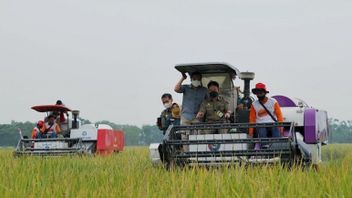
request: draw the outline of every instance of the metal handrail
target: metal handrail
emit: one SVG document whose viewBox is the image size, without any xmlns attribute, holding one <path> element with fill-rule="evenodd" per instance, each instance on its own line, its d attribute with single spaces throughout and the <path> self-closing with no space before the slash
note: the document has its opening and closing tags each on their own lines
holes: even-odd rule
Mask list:
<svg viewBox="0 0 352 198">
<path fill-rule="evenodd" d="M 180 158 L 191 158 L 191 157 L 195 158 L 214 157 L 228 157 L 247 156 L 253 156 L 272 155 L 276 156 L 285 155 L 290 155 L 292 150 L 288 149 L 275 150 L 273 149 L 265 149 L 263 150 L 250 150 L 230 151 L 222 151 L 204 152 L 196 151 L 198 152 L 186 152 L 181 154 L 177 154 L 173 157 Z"/>
<path fill-rule="evenodd" d="M 288 127 L 292 125 L 294 123 L 292 122 L 277 122 L 273 123 L 199 123 L 191 125 L 186 125 L 174 126 L 170 129 L 173 130 L 190 130 L 194 128 L 195 129 L 201 129 L 216 128 L 220 127 L 221 128 L 249 128 L 268 127 Z"/>
<path fill-rule="evenodd" d="M 227 144 L 246 143 L 285 143 L 290 141 L 292 139 L 288 137 L 282 137 L 280 138 L 261 138 L 241 139 L 222 139 L 216 140 L 218 139 L 204 140 L 167 140 L 166 143 L 170 145 L 182 145 L 201 144 Z"/>
<path fill-rule="evenodd" d="M 43 138 L 41 139 L 21 139 L 21 141 L 26 142 L 45 142 L 60 141 L 66 141 L 64 142 L 71 141 L 79 141 L 83 138 Z"/>
</svg>

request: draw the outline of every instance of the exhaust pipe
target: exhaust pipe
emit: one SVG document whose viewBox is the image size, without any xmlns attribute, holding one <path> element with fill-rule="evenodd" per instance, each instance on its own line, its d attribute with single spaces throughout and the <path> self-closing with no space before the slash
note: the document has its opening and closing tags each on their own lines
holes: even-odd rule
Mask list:
<svg viewBox="0 0 352 198">
<path fill-rule="evenodd" d="M 255 75 L 255 73 L 251 72 L 241 72 L 239 77 L 244 81 L 244 96 L 241 102 L 244 106 L 244 108 L 249 109 L 250 109 L 252 102 L 253 102 L 250 97 L 250 81 L 254 79 Z"/>
<path fill-rule="evenodd" d="M 73 110 L 72 112 L 73 118 L 72 125 L 72 129 L 78 129 L 79 127 L 78 120 L 77 119 L 79 115 L 79 111 L 77 110 Z"/>
</svg>

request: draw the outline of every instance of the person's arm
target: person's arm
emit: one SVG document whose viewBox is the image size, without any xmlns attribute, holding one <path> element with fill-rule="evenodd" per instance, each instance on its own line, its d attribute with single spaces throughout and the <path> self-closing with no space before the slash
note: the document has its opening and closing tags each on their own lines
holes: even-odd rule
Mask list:
<svg viewBox="0 0 352 198">
<path fill-rule="evenodd" d="M 184 89 L 183 91 L 182 84 L 183 82 L 187 77 L 185 73 L 182 73 L 182 77 L 177 83 L 175 86 L 174 91 L 178 93 L 183 93 Z"/>
<path fill-rule="evenodd" d="M 232 116 L 231 115 L 232 112 L 229 108 L 228 102 L 225 101 L 225 118 L 228 119 Z"/>
<path fill-rule="evenodd" d="M 277 121 L 279 122 L 283 122 L 284 120 L 281 110 L 281 108 L 279 104 L 278 103 L 277 101 L 274 105 L 274 112 L 277 117 Z M 281 134 L 285 133 L 284 132 L 284 127 L 280 127 L 278 128 Z"/>
<path fill-rule="evenodd" d="M 283 122 L 284 120 L 281 110 L 281 108 L 279 104 L 278 103 L 277 101 L 274 105 L 274 112 L 277 117 L 278 122 Z"/>
<path fill-rule="evenodd" d="M 56 130 L 56 133 L 60 133 L 61 131 L 60 127 L 57 123 L 55 130 Z"/>
<path fill-rule="evenodd" d="M 37 132 L 34 128 L 32 131 L 32 139 L 35 139 L 37 134 Z"/>
<path fill-rule="evenodd" d="M 201 119 L 204 117 L 206 110 L 205 106 L 206 108 L 206 101 L 203 101 L 198 112 L 196 116 L 196 118 L 200 120 Z"/>
<path fill-rule="evenodd" d="M 256 123 L 256 113 L 254 108 L 253 105 L 252 105 L 250 109 L 249 122 L 250 123 L 252 123 L 250 124 Z M 254 128 L 250 128 L 249 130 L 249 134 L 252 138 L 254 134 Z"/>
<path fill-rule="evenodd" d="M 156 124 L 160 131 L 161 129 L 162 131 L 162 115 L 160 115 L 157 119 L 157 120 Z"/>
<path fill-rule="evenodd" d="M 162 132 L 163 131 L 168 127 L 166 127 L 167 123 L 165 116 L 165 111 L 163 111 L 160 116 L 160 124 L 159 128 Z"/>
<path fill-rule="evenodd" d="M 43 127 L 41 127 L 39 132 L 44 133 L 46 129 L 46 127 L 44 123 Z"/>
<path fill-rule="evenodd" d="M 42 128 L 39 130 L 43 133 L 49 132 L 47 130 L 46 124 L 44 124 Z"/>
<path fill-rule="evenodd" d="M 244 104 L 241 103 L 242 99 L 238 93 L 239 92 L 237 89 L 237 96 L 238 94 L 237 99 L 237 105 L 236 109 L 237 111 L 245 109 L 244 108 Z"/>
</svg>

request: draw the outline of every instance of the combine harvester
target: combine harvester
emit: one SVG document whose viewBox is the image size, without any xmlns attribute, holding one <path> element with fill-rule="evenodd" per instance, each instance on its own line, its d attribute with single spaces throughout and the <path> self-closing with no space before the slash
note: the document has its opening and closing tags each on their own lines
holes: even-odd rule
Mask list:
<svg viewBox="0 0 352 198">
<path fill-rule="evenodd" d="M 254 100 L 250 95 L 250 81 L 254 79 L 254 73 L 248 72 L 244 72 L 240 73 L 238 69 L 227 64 L 221 63 L 209 63 L 205 64 L 191 64 L 177 65 L 175 68 L 180 72 L 190 74 L 197 71 L 203 75 L 202 84 L 205 85 L 211 80 L 216 81 L 220 84 L 220 95 L 224 97 L 230 104 L 231 112 L 235 112 L 232 119 L 227 123 L 215 123 L 211 124 L 203 123 L 197 123 L 187 126 L 170 126 L 165 135 L 161 144 L 155 143 L 150 145 L 150 159 L 156 164 L 161 162 L 168 168 L 175 166 L 208 165 L 222 165 L 264 163 L 275 163 L 279 162 L 285 164 L 292 165 L 297 162 L 307 165 L 318 165 L 321 161 L 321 147 L 326 144 L 329 133 L 327 112 L 308 106 L 304 101 L 279 95 L 273 97 L 279 102 L 284 118 L 284 123 L 275 123 L 249 124 L 249 110 L 251 105 Z M 248 136 L 249 128 L 258 128 L 260 127 L 284 127 L 284 136 L 277 138 L 252 138 Z M 244 83 L 244 96 L 239 103 L 244 104 L 244 109 L 236 111 L 238 94 L 238 89 L 234 86 L 233 81 L 237 75 Z M 229 131 L 225 134 L 202 134 L 202 130 L 218 130 L 220 129 Z M 257 149 L 255 145 L 260 144 L 268 146 L 265 148 Z M 188 138 L 178 139 L 181 135 L 185 136 Z"/>
<path fill-rule="evenodd" d="M 32 109 L 38 112 L 46 112 L 48 115 L 54 112 L 62 112 L 67 113 L 67 118 L 65 122 L 61 124 L 61 132 L 58 138 L 50 138 L 44 134 L 46 138 L 34 139 L 30 139 L 23 136 L 20 130 L 20 139 L 15 150 L 14 155 L 17 156 L 30 155 L 49 156 L 72 155 L 77 154 L 81 155 L 86 154 L 111 154 L 111 153 L 123 151 L 124 147 L 124 134 L 122 131 L 114 130 L 111 126 L 103 124 L 93 125 L 95 124 L 86 124 L 82 125 L 78 119 L 79 111 L 75 110 L 72 111 L 68 108 L 62 105 L 43 105 L 31 107 Z M 73 120 L 68 116 L 72 113 Z"/>
</svg>

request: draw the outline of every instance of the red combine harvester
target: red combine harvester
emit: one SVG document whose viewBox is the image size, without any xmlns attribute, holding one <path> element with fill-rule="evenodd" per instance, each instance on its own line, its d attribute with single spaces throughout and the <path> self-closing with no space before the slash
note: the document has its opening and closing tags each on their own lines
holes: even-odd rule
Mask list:
<svg viewBox="0 0 352 198">
<path fill-rule="evenodd" d="M 63 105 L 43 105 L 31 107 L 32 109 L 38 112 L 43 112 L 48 115 L 65 113 L 68 117 L 64 121 L 60 123 L 61 127 L 61 131 L 58 135 L 58 137 L 52 138 L 52 136 L 46 132 L 42 133 L 40 138 L 30 139 L 23 136 L 20 130 L 20 139 L 14 152 L 15 156 L 32 155 L 37 155 L 42 156 L 51 155 L 55 156 L 60 155 L 87 154 L 102 154 L 104 155 L 113 153 L 123 151 L 124 147 L 124 133 L 118 130 L 114 130 L 111 126 L 104 124 L 81 124 L 78 118 L 79 112 L 78 110 L 72 110 Z M 71 120 L 70 114 L 73 116 Z"/>
</svg>

